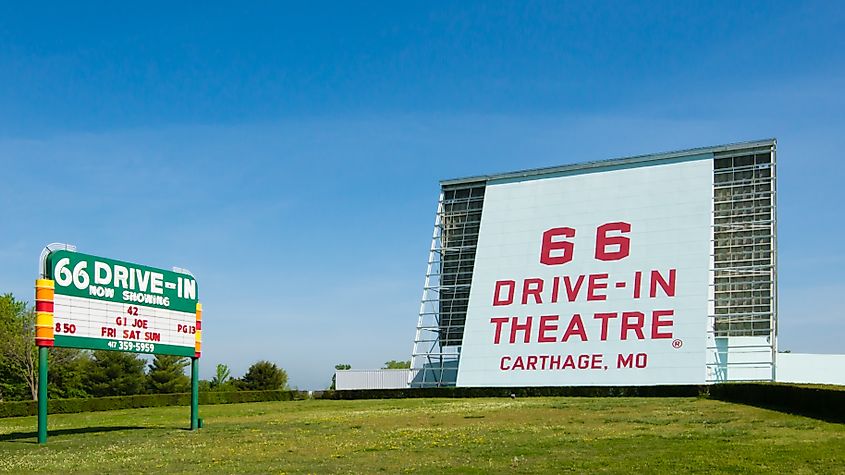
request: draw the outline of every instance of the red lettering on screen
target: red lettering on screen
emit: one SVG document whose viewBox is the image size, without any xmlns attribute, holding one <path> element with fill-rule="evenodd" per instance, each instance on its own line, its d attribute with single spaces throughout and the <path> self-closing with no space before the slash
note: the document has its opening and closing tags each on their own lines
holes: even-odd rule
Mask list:
<svg viewBox="0 0 845 475">
<path fill-rule="evenodd" d="M 609 320 L 617 318 L 617 313 L 597 313 L 593 315 L 595 319 L 600 319 L 602 323 L 601 324 L 601 341 L 605 341 L 607 340 Z"/>
<path fill-rule="evenodd" d="M 587 301 L 607 300 L 607 296 L 604 294 L 597 294 L 596 291 L 607 288 L 607 283 L 603 281 L 608 278 L 608 274 L 590 274 L 588 282 L 588 288 Z"/>
<path fill-rule="evenodd" d="M 621 326 L 621 340 L 627 340 L 628 334 L 629 331 L 633 330 L 639 339 L 642 340 L 645 338 L 642 330 L 645 323 L 645 315 L 641 312 L 623 312 Z"/>
<path fill-rule="evenodd" d="M 556 336 L 547 336 L 546 333 L 549 332 L 555 332 L 559 329 L 556 323 L 549 323 L 551 322 L 555 322 L 559 319 L 559 315 L 545 315 L 540 317 L 539 334 L 538 341 L 542 343 L 549 342 L 556 342 Z"/>
<path fill-rule="evenodd" d="M 584 280 L 584 275 L 579 275 L 573 287 L 571 280 L 569 276 L 564 276 L 564 283 L 568 301 L 573 303 L 577 297 Z"/>
<path fill-rule="evenodd" d="M 672 317 L 674 314 L 674 310 L 655 310 L 652 316 L 651 339 L 669 339 L 673 338 L 673 334 L 671 330 L 673 323 L 672 319 L 661 319 L 661 317 Z M 660 332 L 660 328 L 665 327 L 671 329 L 667 332 Z"/>
<path fill-rule="evenodd" d="M 677 286 L 677 268 L 661 269 L 625 270 L 620 274 L 611 263 L 603 272 L 521 278 L 496 280 L 492 299 L 494 306 L 535 305 L 583 302 L 607 302 L 619 297 L 636 300 L 648 298 L 675 298 Z M 536 343 L 555 346 L 570 342 L 605 341 L 618 338 L 618 341 L 673 339 L 674 310 L 670 309 L 645 312 L 634 309 L 613 311 L 604 304 L 598 304 L 591 316 L 589 331 L 580 313 L 570 313 L 571 317 L 559 314 L 536 315 L 538 322 L 532 315 L 492 317 L 489 322 L 493 325 L 493 344 L 503 344 L 503 335 L 509 345 Z M 500 370 L 587 369 L 608 369 L 603 363 L 603 355 L 517 355 L 503 356 L 500 361 Z M 631 255 L 631 224 L 623 220 L 597 226 L 596 232 L 594 256 L 597 261 L 607 262 L 625 259 Z M 540 263 L 549 266 L 565 264 L 573 260 L 576 230 L 570 227 L 555 227 L 542 232 Z M 643 352 L 630 354 L 608 355 L 611 365 L 616 358 L 617 368 L 645 368 L 649 356 Z M 554 307 L 554 312 L 566 307 Z"/>
<path fill-rule="evenodd" d="M 640 298 L 641 292 L 642 271 L 635 271 L 634 284 L 633 298 Z"/>
<path fill-rule="evenodd" d="M 628 257 L 630 253 L 631 243 L 629 237 L 610 233 L 620 233 L 625 234 L 630 232 L 632 227 L 630 223 L 620 221 L 607 223 L 597 227 L 594 254 L 595 259 L 601 261 L 616 261 Z M 542 236 L 541 244 L 540 263 L 547 265 L 561 265 L 573 260 L 574 242 L 564 239 L 569 238 L 575 238 L 576 230 L 570 227 L 557 227 L 545 231 Z"/>
<path fill-rule="evenodd" d="M 523 283 L 523 287 L 522 304 L 524 305 L 528 303 L 528 299 L 529 295 L 533 296 L 535 303 L 539 304 L 543 303 L 540 295 L 543 289 L 544 284 L 542 279 L 536 278 L 532 278 L 530 279 L 525 279 Z"/>
<path fill-rule="evenodd" d="M 556 276 L 553 279 L 553 283 L 551 299 L 551 303 L 557 303 L 558 299 L 559 290 L 560 282 L 560 277 Z"/>
<path fill-rule="evenodd" d="M 593 354 L 571 354 L 563 355 L 559 354 L 523 355 L 511 356 L 507 355 L 500 357 L 499 369 L 502 371 L 532 371 L 555 370 L 604 370 L 604 355 L 600 353 Z M 631 358 L 633 366 L 633 354 Z"/>
<path fill-rule="evenodd" d="M 491 323 L 496 324 L 494 340 L 494 344 L 499 344 L 501 339 L 501 333 L 503 324 L 509 321 L 509 317 L 495 317 L 491 319 Z"/>
<path fill-rule="evenodd" d="M 513 317 L 511 322 L 510 341 L 511 344 L 515 343 L 516 341 L 517 332 L 523 332 L 523 343 L 529 343 L 530 339 L 530 335 L 532 320 L 532 316 L 527 316 L 525 323 L 518 323 L 518 317 Z"/>
<path fill-rule="evenodd" d="M 581 341 L 587 341 L 587 336 L 582 319 L 580 314 L 574 314 L 568 325 L 566 330 L 563 336 L 561 341 L 564 342 L 568 341 L 568 339 L 574 335 L 580 336 Z"/>
<path fill-rule="evenodd" d="M 620 260 L 628 256 L 630 252 L 630 238 L 623 236 L 608 236 L 608 232 L 615 232 L 628 233 L 631 229 L 631 224 L 624 222 L 613 222 L 604 224 L 598 227 L 597 230 L 595 254 L 595 259 L 603 261 L 613 261 Z M 608 250 L 612 246 L 616 246 L 615 250 Z"/>
<path fill-rule="evenodd" d="M 581 371 L 608 370 L 604 363 L 604 354 L 600 353 L 584 354 L 542 354 L 520 355 L 515 356 L 507 355 L 500 357 L 499 367 L 500 371 L 535 371 L 564 370 Z M 648 366 L 648 353 L 619 353 L 615 355 L 617 369 L 642 369 Z"/>
<path fill-rule="evenodd" d="M 603 341 L 618 337 L 619 341 L 654 339 L 673 339 L 673 323 L 674 310 L 653 310 L 649 320 L 644 312 L 630 311 L 620 312 L 598 312 L 593 315 L 593 319 L 599 322 L 598 328 L 588 333 L 581 315 L 574 313 L 564 327 L 560 323 L 560 315 L 541 315 L 535 332 L 534 316 L 492 317 L 489 322 L 494 326 L 493 343 L 497 345 L 502 342 L 502 335 L 508 335 L 509 344 L 538 342 L 543 343 L 566 342 L 575 337 L 583 341 L 597 338 Z M 645 325 L 650 322 L 650 332 L 646 332 Z"/>
<path fill-rule="evenodd" d="M 657 295 L 657 287 L 659 286 L 668 297 L 675 297 L 675 287 L 676 269 L 670 269 L 668 282 L 663 277 L 658 270 L 652 270 L 650 280 L 650 297 L 654 299 Z"/>
<path fill-rule="evenodd" d="M 570 241 L 555 240 L 555 238 L 575 238 L 575 229 L 567 227 L 549 229 L 542 234 L 542 242 L 540 260 L 541 263 L 547 265 L 559 265 L 564 264 L 572 260 L 573 256 L 574 243 Z M 559 253 L 556 252 L 553 256 L 553 251 L 562 251 Z"/>
<path fill-rule="evenodd" d="M 500 368 L 503 372 L 509 369 L 509 366 L 505 366 L 510 363 L 511 358 L 508 356 L 503 356 L 500 361 Z"/>
<path fill-rule="evenodd" d="M 501 281 L 497 281 L 495 285 L 495 289 L 493 299 L 493 306 L 509 305 L 513 303 L 514 294 L 515 290 L 515 281 L 511 280 L 505 280 Z M 501 298 L 501 294 L 502 288 L 509 288 L 509 292 L 505 298 Z"/>
</svg>

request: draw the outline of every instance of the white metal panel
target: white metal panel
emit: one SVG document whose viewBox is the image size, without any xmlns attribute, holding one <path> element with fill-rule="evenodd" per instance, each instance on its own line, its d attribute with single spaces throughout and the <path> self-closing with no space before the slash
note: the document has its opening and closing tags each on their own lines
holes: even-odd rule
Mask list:
<svg viewBox="0 0 845 475">
<path fill-rule="evenodd" d="M 409 381 L 413 379 L 412 370 L 404 369 L 353 370 L 340 370 L 335 372 L 335 385 L 337 390 L 376 389 L 401 389 L 409 387 Z"/>
<path fill-rule="evenodd" d="M 776 364 L 777 369 L 776 376 L 778 382 L 791 383 L 818 384 L 845 385 L 845 354 L 812 354 L 778 353 Z"/>
<path fill-rule="evenodd" d="M 769 337 L 760 336 L 721 337 L 714 338 L 711 334 L 708 338 L 707 360 L 708 374 L 707 383 L 754 381 L 772 381 L 772 352 Z"/>
</svg>

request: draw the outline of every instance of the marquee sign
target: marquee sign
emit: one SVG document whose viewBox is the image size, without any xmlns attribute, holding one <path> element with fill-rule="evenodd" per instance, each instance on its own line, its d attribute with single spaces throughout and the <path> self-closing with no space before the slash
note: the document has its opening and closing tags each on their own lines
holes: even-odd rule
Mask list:
<svg viewBox="0 0 845 475">
<path fill-rule="evenodd" d="M 201 350 L 201 306 L 197 298 L 197 283 L 191 275 L 64 250 L 52 251 L 47 258 L 47 279 L 39 279 L 36 284 L 36 341 L 39 346 L 66 347 L 199 357 Z"/>
<path fill-rule="evenodd" d="M 457 378 L 457 386 L 534 386 L 700 384 L 705 382 L 705 356 L 709 299 L 713 160 L 692 160 L 653 166 L 615 169 L 532 180 L 489 182 L 486 189 Z"/>
</svg>

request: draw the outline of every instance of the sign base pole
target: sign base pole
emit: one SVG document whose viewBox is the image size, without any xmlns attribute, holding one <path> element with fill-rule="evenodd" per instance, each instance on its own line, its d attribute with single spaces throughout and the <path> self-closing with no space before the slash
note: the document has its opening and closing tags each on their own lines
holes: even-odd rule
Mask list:
<svg viewBox="0 0 845 475">
<path fill-rule="evenodd" d="M 198 429 L 198 392 L 199 370 L 198 366 L 199 358 L 193 357 L 191 360 L 191 430 L 194 431 Z"/>
<path fill-rule="evenodd" d="M 38 349 L 39 360 L 38 399 L 38 444 L 45 445 L 47 441 L 47 418 L 48 406 L 47 402 L 48 398 L 48 348 L 41 345 Z"/>
</svg>

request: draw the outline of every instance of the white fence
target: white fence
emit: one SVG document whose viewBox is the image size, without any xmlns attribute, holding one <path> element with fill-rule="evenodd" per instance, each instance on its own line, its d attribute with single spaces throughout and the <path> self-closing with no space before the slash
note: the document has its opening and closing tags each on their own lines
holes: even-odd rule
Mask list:
<svg viewBox="0 0 845 475">
<path fill-rule="evenodd" d="M 813 354 L 777 353 L 776 382 L 793 383 L 845 385 L 845 355 L 829 354 Z"/>
<path fill-rule="evenodd" d="M 404 369 L 353 370 L 340 370 L 336 371 L 335 387 L 339 390 L 368 389 L 402 389 L 410 387 L 408 382 L 412 379 L 412 374 L 416 370 Z"/>
</svg>

